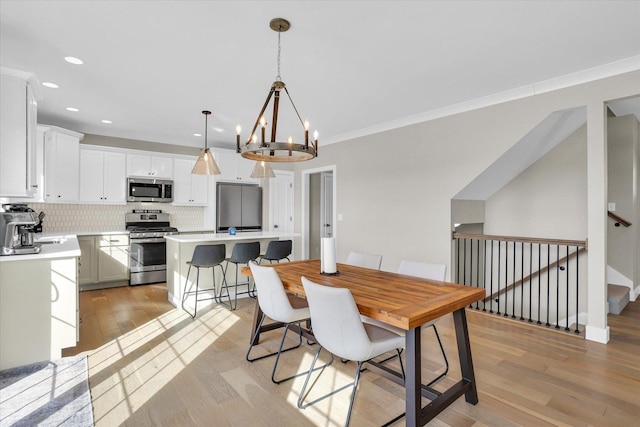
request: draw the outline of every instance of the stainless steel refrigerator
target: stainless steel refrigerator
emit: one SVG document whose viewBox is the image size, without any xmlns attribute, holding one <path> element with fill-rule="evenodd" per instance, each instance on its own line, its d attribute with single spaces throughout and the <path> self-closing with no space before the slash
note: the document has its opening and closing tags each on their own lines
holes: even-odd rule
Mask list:
<svg viewBox="0 0 640 427">
<path fill-rule="evenodd" d="M 226 232 L 230 227 L 234 227 L 239 231 L 258 231 L 262 230 L 262 188 L 257 185 L 245 184 L 223 183 L 217 183 L 216 200 L 216 228 L 218 232 Z"/>
</svg>

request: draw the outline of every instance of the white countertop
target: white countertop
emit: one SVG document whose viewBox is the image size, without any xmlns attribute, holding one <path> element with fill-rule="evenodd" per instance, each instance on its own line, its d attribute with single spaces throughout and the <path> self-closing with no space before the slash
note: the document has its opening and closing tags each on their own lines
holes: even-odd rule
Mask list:
<svg viewBox="0 0 640 427">
<path fill-rule="evenodd" d="M 41 245 L 41 251 L 37 254 L 11 255 L 7 256 L 0 256 L 0 262 L 9 262 L 33 260 L 61 258 L 78 257 L 81 255 L 80 249 L 76 235 L 59 233 L 60 234 L 50 233 L 44 235 L 36 234 L 36 243 L 46 242 Z M 55 242 L 53 243 L 45 243 L 47 242 Z"/>
<path fill-rule="evenodd" d="M 297 235 L 289 233 L 267 232 L 239 232 L 235 235 L 230 235 L 226 233 L 187 234 L 183 235 L 175 235 L 165 236 L 165 239 L 181 243 L 194 242 L 201 242 L 222 241 L 220 242 L 247 240 L 274 239 L 281 239 L 292 238 Z"/>
</svg>

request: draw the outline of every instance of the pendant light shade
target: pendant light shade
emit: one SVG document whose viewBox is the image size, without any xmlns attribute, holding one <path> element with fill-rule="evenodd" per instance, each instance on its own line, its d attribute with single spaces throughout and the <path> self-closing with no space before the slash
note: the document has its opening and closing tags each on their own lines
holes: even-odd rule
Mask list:
<svg viewBox="0 0 640 427">
<path fill-rule="evenodd" d="M 212 113 L 209 111 L 201 111 L 205 116 L 205 148 L 201 152 L 192 170 L 192 174 L 205 175 L 218 175 L 222 173 L 216 163 L 210 150 L 207 146 L 208 116 Z"/>
<path fill-rule="evenodd" d="M 275 174 L 273 170 L 267 162 L 263 161 L 257 161 L 252 172 L 250 176 L 252 178 L 274 178 Z"/>
</svg>

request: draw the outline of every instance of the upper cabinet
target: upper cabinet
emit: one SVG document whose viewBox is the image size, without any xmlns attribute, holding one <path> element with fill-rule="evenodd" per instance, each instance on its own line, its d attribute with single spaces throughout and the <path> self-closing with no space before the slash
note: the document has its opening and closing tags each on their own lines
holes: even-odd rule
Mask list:
<svg viewBox="0 0 640 427">
<path fill-rule="evenodd" d="M 37 103 L 31 86 L 25 78 L 4 74 L 9 70 L 2 68 L 0 88 L 0 197 L 33 198 L 38 189 L 35 148 L 37 120 Z"/>
<path fill-rule="evenodd" d="M 192 174 L 191 172 L 195 164 L 196 158 L 191 159 L 174 159 L 174 198 L 172 203 L 175 205 L 183 205 L 206 206 L 208 203 L 208 176 Z"/>
<path fill-rule="evenodd" d="M 87 203 L 122 204 L 126 204 L 126 157 L 125 153 L 121 152 L 103 150 L 89 146 L 82 146 L 80 150 L 80 202 Z"/>
<path fill-rule="evenodd" d="M 173 179 L 173 158 L 169 157 L 156 156 L 140 154 L 127 154 L 127 166 L 126 170 L 127 176 L 147 177 L 158 178 Z"/>
<path fill-rule="evenodd" d="M 217 149 L 214 153 L 218 165 L 221 171 L 221 174 L 217 176 L 217 180 L 222 181 L 258 183 L 258 180 L 250 177 L 252 171 L 255 164 L 255 162 L 244 158 L 239 154 L 233 151 L 218 151 Z"/>
<path fill-rule="evenodd" d="M 51 126 L 45 134 L 44 145 L 44 179 L 45 185 L 44 198 L 46 202 L 59 203 L 76 203 L 79 199 L 79 183 L 80 155 L 79 142 L 84 136 L 83 134 Z"/>
</svg>

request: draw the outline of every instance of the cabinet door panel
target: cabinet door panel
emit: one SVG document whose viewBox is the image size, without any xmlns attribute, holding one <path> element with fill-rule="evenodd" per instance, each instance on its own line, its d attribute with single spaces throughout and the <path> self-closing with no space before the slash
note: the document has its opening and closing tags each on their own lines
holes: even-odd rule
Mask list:
<svg viewBox="0 0 640 427">
<path fill-rule="evenodd" d="M 124 153 L 104 152 L 104 181 L 103 186 L 104 196 L 104 200 L 109 203 L 126 203 L 126 157 Z"/>
<path fill-rule="evenodd" d="M 102 173 L 104 157 L 103 153 L 99 151 L 87 150 L 81 150 L 80 155 L 81 160 L 80 165 L 80 201 L 85 202 L 103 202 L 103 175 Z"/>
<path fill-rule="evenodd" d="M 152 157 L 151 162 L 151 172 L 154 177 L 159 178 L 164 178 L 173 179 L 173 158 L 167 157 Z"/>
<path fill-rule="evenodd" d="M 98 278 L 99 282 L 103 282 L 121 280 L 126 280 L 128 277 L 128 246 L 102 246 L 98 248 L 98 259 L 99 267 Z"/>
<path fill-rule="evenodd" d="M 175 159 L 174 172 L 174 197 L 173 204 L 189 204 L 191 201 L 191 184 L 192 176 L 191 171 L 195 162 L 184 159 Z"/>
</svg>

